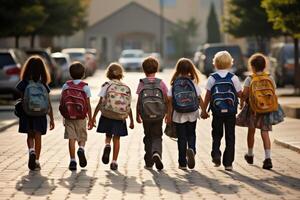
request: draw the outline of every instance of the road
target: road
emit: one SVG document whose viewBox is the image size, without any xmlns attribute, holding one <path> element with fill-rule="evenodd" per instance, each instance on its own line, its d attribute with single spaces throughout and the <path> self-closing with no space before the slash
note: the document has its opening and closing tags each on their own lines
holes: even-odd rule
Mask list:
<svg viewBox="0 0 300 200">
<path fill-rule="evenodd" d="M 119 171 L 114 172 L 109 169 L 109 165 L 101 164 L 101 156 L 104 145 L 104 135 L 96 133 L 95 129 L 88 132 L 88 140 L 86 150 L 88 162 L 86 169 L 79 169 L 73 173 L 68 170 L 69 161 L 67 140 L 63 139 L 63 125 L 58 110 L 58 101 L 53 101 L 56 126 L 55 131 L 50 131 L 43 138 L 42 154 L 40 159 L 42 170 L 38 172 L 29 172 L 27 166 L 27 158 L 26 135 L 17 133 L 18 129 L 16 124 L 0 134 L 0 199 L 73 199 L 92 199 L 115 200 L 124 199 L 128 200 L 143 199 L 169 199 L 176 200 L 205 199 L 209 200 L 216 199 L 300 199 L 300 158 L 298 153 L 273 144 L 272 149 L 272 154 L 274 169 L 269 172 L 261 168 L 264 157 L 263 148 L 259 133 L 256 137 L 254 165 L 250 166 L 244 161 L 243 156 L 246 151 L 246 128 L 236 128 L 236 153 L 233 172 L 227 172 L 222 167 L 214 168 L 210 157 L 211 143 L 210 129 L 211 119 L 198 121 L 197 128 L 197 145 L 196 166 L 194 170 L 183 171 L 178 169 L 177 156 L 177 142 L 164 136 L 163 141 L 163 160 L 165 167 L 164 171 L 148 170 L 144 169 L 143 152 L 143 131 L 141 125 L 135 123 L 135 130 L 129 130 L 129 136 L 121 139 L 121 149 L 119 157 Z M 98 71 L 95 75 L 87 80 L 92 89 L 93 98 L 91 99 L 93 109 L 98 101 L 97 95 L 102 84 L 105 80 L 105 71 Z M 134 95 L 139 79 L 144 74 L 136 72 L 126 73 L 124 81 L 131 87 Z M 172 74 L 172 70 L 166 70 L 158 76 L 169 82 Z M 59 94 L 59 90 L 55 89 L 52 94 L 55 100 Z M 206 80 L 202 77 L 201 85 L 203 89 Z M 136 94 L 134 96 L 132 105 L 136 105 Z M 276 134 L 276 126 L 271 135 Z"/>
</svg>

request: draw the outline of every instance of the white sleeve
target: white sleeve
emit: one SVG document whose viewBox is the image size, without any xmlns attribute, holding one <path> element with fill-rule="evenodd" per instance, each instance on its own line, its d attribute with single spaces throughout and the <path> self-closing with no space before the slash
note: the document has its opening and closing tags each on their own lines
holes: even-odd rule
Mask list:
<svg viewBox="0 0 300 200">
<path fill-rule="evenodd" d="M 172 85 L 171 88 L 168 90 L 167 95 L 168 97 L 172 97 Z"/>
<path fill-rule="evenodd" d="M 91 91 L 89 86 L 87 85 L 85 85 L 83 89 L 89 99 L 91 96 Z"/>
<path fill-rule="evenodd" d="M 252 79 L 249 75 L 245 80 L 244 83 L 244 87 L 250 87 L 250 84 Z"/>
<path fill-rule="evenodd" d="M 69 86 L 65 83 L 62 87 L 62 91 L 66 90 L 68 87 Z"/>
<path fill-rule="evenodd" d="M 105 97 L 106 96 L 106 92 L 109 85 L 110 84 L 105 84 L 101 89 L 98 95 L 100 97 Z"/>
<path fill-rule="evenodd" d="M 215 82 L 215 79 L 211 76 L 210 75 L 207 81 L 207 83 L 205 89 L 209 91 L 210 91 L 213 86 Z"/>
<path fill-rule="evenodd" d="M 235 74 L 232 78 L 232 81 L 236 90 L 236 92 L 238 92 L 242 91 L 242 86 L 239 79 Z"/>
</svg>

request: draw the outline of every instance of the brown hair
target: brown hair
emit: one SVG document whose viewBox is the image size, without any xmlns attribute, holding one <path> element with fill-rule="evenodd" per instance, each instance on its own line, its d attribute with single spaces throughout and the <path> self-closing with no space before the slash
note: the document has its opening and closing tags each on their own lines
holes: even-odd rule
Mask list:
<svg viewBox="0 0 300 200">
<path fill-rule="evenodd" d="M 266 58 L 263 54 L 259 53 L 257 53 L 253 54 L 250 58 L 249 57 L 248 64 L 251 68 L 254 73 L 257 72 L 261 72 L 265 70 L 266 66 Z"/>
<path fill-rule="evenodd" d="M 22 68 L 20 75 L 20 80 L 27 80 L 40 81 L 45 84 L 49 84 L 51 82 L 51 78 L 49 73 L 48 68 L 43 59 L 43 58 L 37 55 L 36 55 L 29 57 Z"/>
<path fill-rule="evenodd" d="M 159 64 L 157 59 L 151 56 L 150 56 L 146 58 L 145 58 L 142 64 L 142 67 L 145 74 L 152 74 L 157 72 L 159 67 Z"/>
<path fill-rule="evenodd" d="M 80 62 L 76 61 L 74 62 L 70 65 L 69 70 L 70 74 L 73 79 L 82 79 L 84 77 L 85 73 L 85 68 Z"/>
<path fill-rule="evenodd" d="M 124 71 L 122 66 L 118 63 L 114 63 L 116 62 L 112 63 L 108 66 L 106 73 L 107 78 L 111 80 L 114 79 L 115 79 L 119 80 L 123 78 L 123 71 Z"/>
<path fill-rule="evenodd" d="M 184 58 L 180 58 L 177 63 L 175 68 L 176 68 L 172 78 L 171 80 L 171 84 L 172 86 L 174 82 L 177 77 L 182 76 L 187 76 L 189 77 L 198 84 L 200 80 L 199 77 L 199 72 L 194 65 L 190 59 Z"/>
</svg>

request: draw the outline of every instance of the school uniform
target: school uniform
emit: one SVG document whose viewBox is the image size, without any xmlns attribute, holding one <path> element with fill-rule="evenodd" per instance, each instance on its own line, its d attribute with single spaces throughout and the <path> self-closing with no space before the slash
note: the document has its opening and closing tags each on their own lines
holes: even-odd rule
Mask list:
<svg viewBox="0 0 300 200">
<path fill-rule="evenodd" d="M 37 132 L 41 134 L 41 135 L 45 135 L 47 131 L 47 119 L 46 115 L 40 116 L 29 116 L 24 112 L 23 108 L 20 109 L 22 109 L 19 113 L 19 132 L 22 133 L 27 133 Z M 25 90 L 29 83 L 29 81 L 27 80 L 22 80 L 16 85 L 17 90 L 24 94 Z M 44 84 L 45 87 L 48 93 L 50 93 L 50 89 L 48 85 Z"/>
<path fill-rule="evenodd" d="M 226 167 L 231 167 L 234 160 L 235 144 L 235 131 L 236 113 L 229 114 L 225 116 L 221 116 L 214 113 L 212 113 L 213 117 L 212 122 L 212 148 L 211 155 L 213 159 L 220 159 L 222 154 L 220 150 L 221 140 L 223 136 L 224 131 L 223 130 L 225 127 L 225 141 L 226 145 L 225 150 L 223 156 L 223 165 Z M 237 93 L 241 91 L 242 89 L 240 82 L 237 76 L 235 74 L 231 79 L 232 82 Z M 215 83 L 215 79 L 212 75 L 208 79 L 207 83 L 206 88 L 207 91 L 211 91 L 211 90 Z M 228 70 L 217 70 L 216 72 L 219 76 L 223 78 L 226 77 L 229 72 Z"/>
</svg>

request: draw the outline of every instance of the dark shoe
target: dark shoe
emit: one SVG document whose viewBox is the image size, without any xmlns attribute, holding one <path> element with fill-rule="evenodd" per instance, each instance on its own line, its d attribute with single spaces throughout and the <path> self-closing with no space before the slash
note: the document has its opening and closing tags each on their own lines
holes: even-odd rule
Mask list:
<svg viewBox="0 0 300 200">
<path fill-rule="evenodd" d="M 152 157 L 153 161 L 154 162 L 156 167 L 158 170 L 162 170 L 164 166 L 163 167 L 163 163 L 162 163 L 160 155 L 158 153 L 154 153 Z"/>
<path fill-rule="evenodd" d="M 268 158 L 264 160 L 263 165 L 263 169 L 268 169 L 268 170 L 272 169 L 273 165 L 272 166 L 272 162 L 270 158 Z"/>
<path fill-rule="evenodd" d="M 79 159 L 79 163 L 80 167 L 86 167 L 87 163 L 87 161 L 85 156 L 84 149 L 80 148 L 79 148 L 77 152 L 78 157 Z"/>
<path fill-rule="evenodd" d="M 32 150 L 29 154 L 28 168 L 31 170 L 35 170 L 36 166 L 36 153 L 33 151 Z"/>
<path fill-rule="evenodd" d="M 69 168 L 69 170 L 73 171 L 77 170 L 77 165 L 76 161 L 70 161 Z"/>
<path fill-rule="evenodd" d="M 180 164 L 178 168 L 182 170 L 187 170 L 187 167 L 186 166 L 182 166 Z"/>
<path fill-rule="evenodd" d="M 110 145 L 106 145 L 103 152 L 102 161 L 104 164 L 108 164 L 109 163 L 109 159 L 111 150 L 111 146 Z"/>
<path fill-rule="evenodd" d="M 195 154 L 193 150 L 194 149 L 187 149 L 187 154 L 186 152 L 187 156 L 187 164 L 189 169 L 193 169 L 195 166 Z"/>
<path fill-rule="evenodd" d="M 228 171 L 232 171 L 233 169 L 233 167 L 231 166 L 225 166 L 225 170 Z"/>
<path fill-rule="evenodd" d="M 219 158 L 212 158 L 212 161 L 215 165 L 215 167 L 219 167 L 221 164 L 221 159 Z"/>
<path fill-rule="evenodd" d="M 253 164 L 253 160 L 254 156 L 250 156 L 247 154 L 245 154 L 244 157 L 248 164 Z"/>
<path fill-rule="evenodd" d="M 111 163 L 110 165 L 110 169 L 113 170 L 117 170 L 118 168 L 118 164 L 116 163 Z"/>
</svg>

